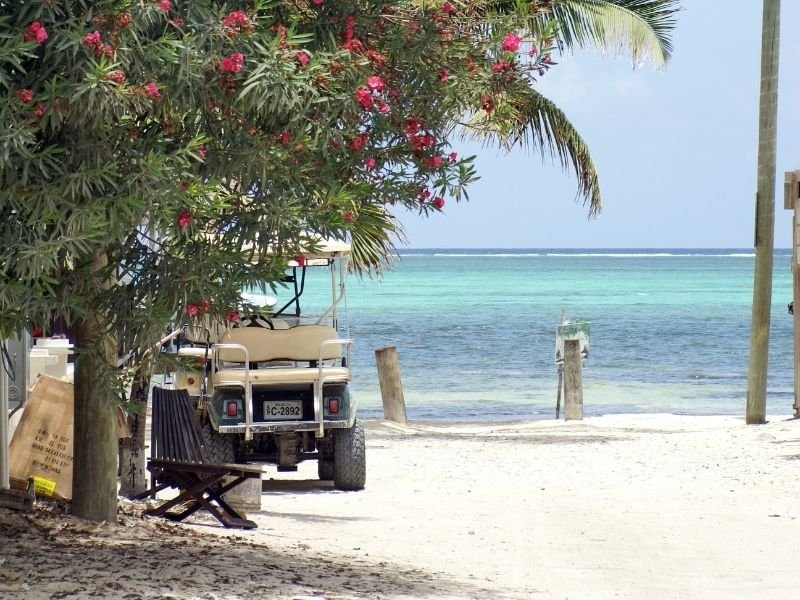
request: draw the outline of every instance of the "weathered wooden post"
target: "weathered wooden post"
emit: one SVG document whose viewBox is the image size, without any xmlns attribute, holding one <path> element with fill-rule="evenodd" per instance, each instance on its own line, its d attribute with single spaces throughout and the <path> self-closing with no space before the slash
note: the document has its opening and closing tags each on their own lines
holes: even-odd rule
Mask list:
<svg viewBox="0 0 800 600">
<path fill-rule="evenodd" d="M 564 375 L 564 392 L 565 420 L 583 420 L 582 370 L 581 359 L 580 341 L 576 339 L 566 339 L 564 342 L 564 363 L 563 367 Z"/>
<path fill-rule="evenodd" d="M 403 424 L 407 424 L 407 417 L 396 349 L 394 346 L 376 349 L 375 354 L 385 419 Z"/>
<path fill-rule="evenodd" d="M 563 381 L 565 420 L 581 420 L 583 416 L 582 373 L 582 361 L 588 358 L 589 350 L 590 323 L 585 321 L 577 320 L 573 322 L 566 321 L 562 310 L 561 322 L 556 329 L 556 344 L 555 359 L 559 376 L 556 411 L 556 418 L 559 419 L 561 394 Z"/>
<path fill-rule="evenodd" d="M 784 189 L 784 209 L 793 210 L 792 231 L 793 238 L 792 249 L 793 297 L 793 318 L 794 362 L 794 405 L 795 417 L 800 417 L 800 213 L 800 170 L 785 172 Z"/>
</svg>

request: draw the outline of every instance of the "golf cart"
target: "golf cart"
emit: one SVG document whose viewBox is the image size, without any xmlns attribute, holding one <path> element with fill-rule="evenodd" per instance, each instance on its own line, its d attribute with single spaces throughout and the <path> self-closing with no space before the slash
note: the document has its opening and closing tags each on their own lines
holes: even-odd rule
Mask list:
<svg viewBox="0 0 800 600">
<path fill-rule="evenodd" d="M 345 279 L 350 248 L 344 242 L 324 241 L 313 254 L 291 260 L 284 278 L 285 301 L 262 297 L 268 307 L 262 313 L 245 316 L 235 325 L 205 322 L 205 326 L 190 326 L 185 334 L 188 345 L 179 349 L 178 356 L 195 357 L 203 367 L 202 372 L 184 371 L 176 374 L 176 386 L 185 388 L 197 398 L 198 409 L 203 418 L 206 443 L 213 459 L 220 462 L 263 462 L 276 464 L 279 471 L 294 471 L 302 460 L 317 460 L 319 479 L 333 481 L 336 488 L 342 490 L 363 490 L 366 477 L 365 442 L 363 426 L 356 416 L 356 404 L 349 391 L 352 340 L 338 334 L 347 327 L 340 322 L 341 305 L 345 296 Z M 330 297 L 319 315 L 309 316 L 300 311 L 307 281 L 320 285 L 323 281 Z"/>
</svg>

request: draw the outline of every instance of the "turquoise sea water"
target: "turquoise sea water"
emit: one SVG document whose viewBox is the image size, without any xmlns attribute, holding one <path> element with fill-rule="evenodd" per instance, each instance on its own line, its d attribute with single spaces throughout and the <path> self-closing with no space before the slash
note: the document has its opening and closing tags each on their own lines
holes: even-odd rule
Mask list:
<svg viewBox="0 0 800 600">
<path fill-rule="evenodd" d="M 752 250 L 710 249 L 690 250 L 406 250 L 381 280 L 348 278 L 348 310 L 350 333 L 355 339 L 353 392 L 358 396 L 360 414 L 368 418 L 382 415 L 374 349 L 385 346 L 397 347 L 409 418 L 432 420 L 509 420 L 553 417 L 557 385 L 557 372 L 554 362 L 555 330 L 562 308 L 569 318 L 591 322 L 591 352 L 583 372 L 585 413 L 589 415 L 619 412 L 668 412 L 698 414 L 745 414 L 754 255 Z M 790 250 L 775 251 L 768 393 L 769 414 L 792 413 L 792 320 L 785 309 L 791 298 Z"/>
</svg>

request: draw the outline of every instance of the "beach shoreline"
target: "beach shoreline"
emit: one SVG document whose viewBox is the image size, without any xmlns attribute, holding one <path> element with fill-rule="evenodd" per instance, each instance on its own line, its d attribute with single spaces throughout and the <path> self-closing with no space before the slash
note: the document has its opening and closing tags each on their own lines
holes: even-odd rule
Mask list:
<svg viewBox="0 0 800 600">
<path fill-rule="evenodd" d="M 766 425 L 746 426 L 742 417 L 638 414 L 593 417 L 580 421 L 539 421 L 504 423 L 414 423 L 404 426 L 384 421 L 367 421 L 368 486 L 362 492 L 340 492 L 316 478 L 316 463 L 302 463 L 297 473 L 266 473 L 260 511 L 247 514 L 260 526 L 252 531 L 227 531 L 201 513 L 182 525 L 140 516 L 145 504 L 121 502 L 121 525 L 91 525 L 43 508 L 29 514 L 0 510 L 4 542 L 0 555 L 0 593 L 21 598 L 265 598 L 288 599 L 316 594 L 329 600 L 439 598 L 787 598 L 793 596 L 800 571 L 800 510 L 797 497 L 800 474 L 800 422 L 785 415 L 771 417 Z"/>
</svg>

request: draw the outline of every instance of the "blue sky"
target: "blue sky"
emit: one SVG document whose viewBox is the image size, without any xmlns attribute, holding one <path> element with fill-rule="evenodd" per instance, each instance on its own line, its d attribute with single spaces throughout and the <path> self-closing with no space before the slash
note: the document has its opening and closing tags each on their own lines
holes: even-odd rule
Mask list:
<svg viewBox="0 0 800 600">
<path fill-rule="evenodd" d="M 444 247 L 523 247 L 636 248 L 724 247 L 751 248 L 753 244 L 762 5 L 761 1 L 684 0 L 673 37 L 675 54 L 664 72 L 647 65 L 634 71 L 627 57 L 601 56 L 590 50 L 568 55 L 539 82 L 539 89 L 562 108 L 587 142 L 599 172 L 604 208 L 598 219 L 588 220 L 586 208 L 575 201 L 576 180 L 558 166 L 519 149 L 506 156 L 491 148 L 457 145 L 456 150 L 477 155 L 477 167 L 482 179 L 470 188 L 470 202 L 459 204 L 449 200 L 442 214 L 423 219 L 409 213 L 400 216 L 411 248 Z M 775 237 L 776 247 L 791 247 L 791 211 L 783 210 L 783 172 L 800 168 L 800 37 L 792 30 L 800 20 L 800 1 L 782 1 Z"/>
</svg>

